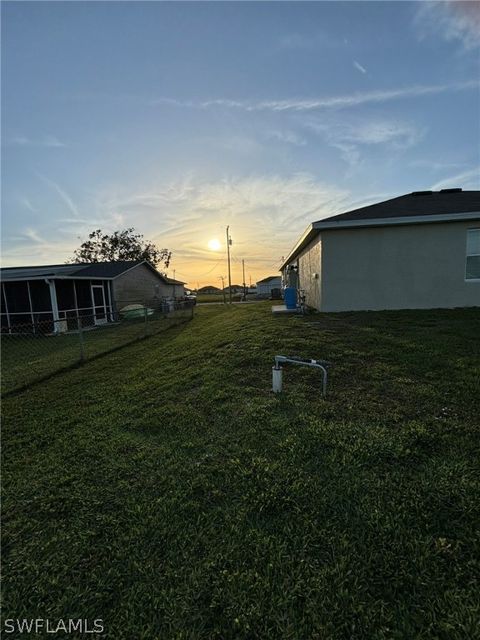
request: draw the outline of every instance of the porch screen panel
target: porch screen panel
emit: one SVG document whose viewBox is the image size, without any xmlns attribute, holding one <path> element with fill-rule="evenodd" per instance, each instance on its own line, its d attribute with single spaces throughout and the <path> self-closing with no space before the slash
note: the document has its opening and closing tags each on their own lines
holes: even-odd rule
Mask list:
<svg viewBox="0 0 480 640">
<path fill-rule="evenodd" d="M 57 280 L 55 284 L 58 308 L 61 316 L 62 316 L 61 311 L 74 310 L 75 308 L 75 299 L 72 280 Z"/>
<path fill-rule="evenodd" d="M 50 292 L 49 286 L 43 281 L 37 280 L 29 281 L 31 301 L 32 301 L 32 309 L 34 314 L 39 314 L 43 312 L 52 312 Z"/>
<path fill-rule="evenodd" d="M 79 316 L 82 317 L 82 322 L 83 326 L 94 325 L 93 315 L 94 315 L 91 291 L 91 281 L 87 280 L 75 280 L 75 284 Z"/>
<path fill-rule="evenodd" d="M 35 323 L 40 323 L 42 331 L 48 332 L 53 330 L 53 316 L 51 304 L 50 290 L 48 284 L 42 280 L 30 280 L 29 283 L 32 306 L 33 316 Z"/>
<path fill-rule="evenodd" d="M 8 331 L 9 327 L 8 321 L 7 308 L 5 304 L 5 299 L 4 295 L 3 286 L 1 288 L 1 328 L 2 332 L 7 331 Z"/>
<path fill-rule="evenodd" d="M 20 329 L 24 326 L 31 326 L 31 315 L 30 302 L 28 292 L 27 281 L 20 281 L 18 282 L 4 282 L 4 288 L 10 319 L 10 324 L 12 328 Z"/>
</svg>

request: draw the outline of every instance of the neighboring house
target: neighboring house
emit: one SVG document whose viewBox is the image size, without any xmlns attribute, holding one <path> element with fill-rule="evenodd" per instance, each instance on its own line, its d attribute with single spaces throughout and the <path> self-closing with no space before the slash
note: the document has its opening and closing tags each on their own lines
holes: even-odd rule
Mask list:
<svg viewBox="0 0 480 640">
<path fill-rule="evenodd" d="M 412 193 L 318 221 L 309 226 L 281 267 L 285 282 L 289 282 L 289 274 L 293 272 L 298 280 L 298 288 L 304 290 L 307 305 L 321 311 L 333 311 L 463 307 L 480 305 L 480 191 L 463 191 L 459 189 L 444 189 L 438 192 L 426 191 Z"/>
<path fill-rule="evenodd" d="M 244 289 L 242 285 L 240 285 L 232 284 L 231 287 L 226 287 L 222 290 L 226 293 L 229 293 L 230 288 L 232 293 L 233 294 L 242 293 L 243 295 Z"/>
<path fill-rule="evenodd" d="M 281 276 L 271 276 L 256 282 L 256 291 L 257 295 L 261 296 L 270 297 L 273 289 L 281 289 L 282 283 Z"/>
<path fill-rule="evenodd" d="M 1 302 L 1 332 L 12 332 L 42 323 L 42 330 L 62 332 L 77 326 L 76 317 L 81 316 L 84 326 L 104 324 L 114 319 L 117 311 L 128 304 L 137 303 L 151 305 L 173 297 L 181 298 L 184 294 L 183 283 L 165 277 L 146 261 L 119 261 L 115 262 L 83 263 L 25 267 L 1 268 L 0 273 L 2 283 Z"/>
<path fill-rule="evenodd" d="M 206 286 L 199 288 L 197 291 L 197 295 L 208 294 L 221 294 L 222 290 L 221 289 L 214 286 Z"/>
</svg>

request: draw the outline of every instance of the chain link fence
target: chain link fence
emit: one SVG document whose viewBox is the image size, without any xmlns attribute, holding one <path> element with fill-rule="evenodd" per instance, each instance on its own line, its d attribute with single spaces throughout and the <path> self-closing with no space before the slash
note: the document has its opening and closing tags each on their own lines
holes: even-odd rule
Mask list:
<svg viewBox="0 0 480 640">
<path fill-rule="evenodd" d="M 164 331 L 171 327 L 187 322 L 193 318 L 194 307 L 191 301 L 174 302 L 170 301 L 149 305 L 141 304 L 125 300 L 119 311 L 96 314 L 71 314 L 59 320 L 41 320 L 33 322 L 17 323 L 13 329 L 1 334 L 2 382 L 2 395 L 17 391 L 49 377 L 53 374 L 89 360 L 111 352 L 121 347 Z"/>
</svg>

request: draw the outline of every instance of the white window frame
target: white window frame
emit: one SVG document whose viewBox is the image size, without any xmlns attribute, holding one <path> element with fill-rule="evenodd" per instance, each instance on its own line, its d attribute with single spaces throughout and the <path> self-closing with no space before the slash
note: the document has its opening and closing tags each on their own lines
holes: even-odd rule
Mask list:
<svg viewBox="0 0 480 640">
<path fill-rule="evenodd" d="M 472 283 L 476 283 L 480 282 L 480 278 L 467 278 L 467 258 L 473 256 L 480 257 L 480 253 L 468 253 L 468 237 L 469 233 L 475 231 L 480 234 L 480 228 L 476 227 L 478 228 L 473 228 L 467 229 L 466 240 L 466 244 L 465 267 L 465 282 Z"/>
</svg>

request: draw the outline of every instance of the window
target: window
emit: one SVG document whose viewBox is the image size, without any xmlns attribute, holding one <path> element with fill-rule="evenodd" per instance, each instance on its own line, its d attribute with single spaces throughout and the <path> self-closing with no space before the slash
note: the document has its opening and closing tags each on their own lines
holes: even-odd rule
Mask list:
<svg viewBox="0 0 480 640">
<path fill-rule="evenodd" d="M 480 229 L 469 229 L 467 232 L 466 264 L 466 274 L 465 276 L 466 280 L 480 280 Z"/>
</svg>

